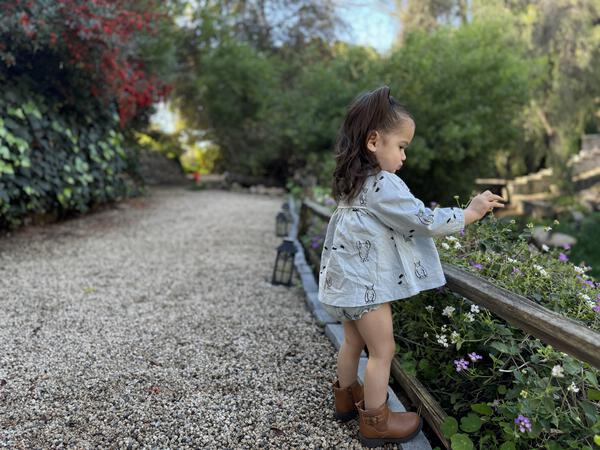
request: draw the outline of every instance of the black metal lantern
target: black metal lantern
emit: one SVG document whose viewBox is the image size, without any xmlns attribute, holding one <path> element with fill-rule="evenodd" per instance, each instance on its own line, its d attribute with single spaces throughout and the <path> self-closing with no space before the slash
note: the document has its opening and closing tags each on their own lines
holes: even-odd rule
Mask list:
<svg viewBox="0 0 600 450">
<path fill-rule="evenodd" d="M 283 237 L 288 235 L 290 223 L 290 219 L 288 215 L 284 211 L 280 211 L 276 217 L 276 236 Z"/>
<path fill-rule="evenodd" d="M 272 284 L 276 285 L 279 284 L 289 286 L 291 286 L 294 269 L 294 262 L 296 250 L 293 239 L 285 238 L 282 244 L 277 248 L 277 255 L 274 268 L 272 280 Z"/>
</svg>

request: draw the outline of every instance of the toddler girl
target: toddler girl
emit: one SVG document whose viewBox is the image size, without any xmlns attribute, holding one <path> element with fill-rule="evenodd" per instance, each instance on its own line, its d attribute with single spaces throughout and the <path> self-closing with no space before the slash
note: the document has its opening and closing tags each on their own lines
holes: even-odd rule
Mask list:
<svg viewBox="0 0 600 450">
<path fill-rule="evenodd" d="M 328 312 L 344 324 L 344 341 L 338 353 L 337 379 L 333 380 L 336 418 L 345 421 L 359 415 L 359 437 L 364 446 L 373 447 L 410 440 L 418 434 L 422 426 L 422 419 L 414 412 L 391 412 L 387 406 L 387 392 L 391 363 L 395 350 L 390 302 L 412 296 L 421 291 L 443 286 L 446 282 L 432 236 L 456 233 L 467 225 L 482 218 L 492 207 L 503 207 L 502 197 L 486 191 L 474 197 L 466 209 L 454 207 L 430 209 L 413 196 L 406 184 L 394 173 L 400 170 L 406 158 L 406 150 L 415 134 L 415 121 L 406 108 L 390 96 L 390 88 L 383 87 L 361 95 L 349 106 L 336 143 L 336 166 L 333 176 L 333 195 L 338 205 L 329 222 L 323 248 L 319 280 L 319 300 Z M 369 355 L 364 380 L 364 389 L 357 379 L 358 361 L 366 343 Z"/>
</svg>

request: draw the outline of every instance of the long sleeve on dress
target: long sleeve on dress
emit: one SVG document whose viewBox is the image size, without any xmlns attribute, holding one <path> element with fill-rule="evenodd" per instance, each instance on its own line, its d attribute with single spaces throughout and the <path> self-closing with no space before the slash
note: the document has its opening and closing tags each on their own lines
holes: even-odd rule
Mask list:
<svg viewBox="0 0 600 450">
<path fill-rule="evenodd" d="M 432 210 L 425 206 L 423 202 L 414 196 L 403 181 L 397 175 L 387 172 L 383 172 L 372 185 L 368 187 L 369 196 L 368 206 L 385 225 L 394 229 L 400 229 L 431 237 L 441 235 L 448 235 L 463 229 L 465 221 L 463 209 L 456 207 L 439 207 Z"/>
</svg>

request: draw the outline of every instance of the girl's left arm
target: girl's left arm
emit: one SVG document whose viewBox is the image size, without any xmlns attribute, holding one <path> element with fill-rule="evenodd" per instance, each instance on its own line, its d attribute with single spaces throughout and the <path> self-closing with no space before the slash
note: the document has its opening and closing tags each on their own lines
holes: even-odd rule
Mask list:
<svg viewBox="0 0 600 450">
<path fill-rule="evenodd" d="M 423 202 L 412 194 L 406 185 L 399 177 L 392 173 L 382 172 L 375 184 L 369 187 L 368 206 L 383 223 L 392 228 L 428 236 L 449 235 L 457 232 L 465 227 L 465 215 L 463 209 L 456 207 L 439 207 L 432 210 L 425 206 Z"/>
</svg>

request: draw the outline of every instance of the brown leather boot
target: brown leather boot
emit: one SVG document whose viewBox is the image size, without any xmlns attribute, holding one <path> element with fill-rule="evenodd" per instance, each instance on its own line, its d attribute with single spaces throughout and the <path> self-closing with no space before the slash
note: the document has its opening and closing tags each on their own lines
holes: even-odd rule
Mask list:
<svg viewBox="0 0 600 450">
<path fill-rule="evenodd" d="M 422 429 L 423 421 L 419 415 L 413 412 L 398 412 L 390 411 L 388 407 L 387 400 L 379 408 L 364 410 L 364 400 L 355 403 L 359 414 L 359 439 L 364 446 L 371 448 L 382 446 L 386 443 L 402 443 L 410 440 L 417 436 Z"/>
<path fill-rule="evenodd" d="M 357 409 L 355 404 L 364 398 L 363 387 L 357 379 L 353 384 L 345 388 L 340 388 L 339 381 L 337 378 L 332 381 L 335 403 L 335 419 L 345 422 L 354 418 L 358 415 Z"/>
<path fill-rule="evenodd" d="M 340 388 L 339 381 L 337 378 L 332 381 L 335 404 L 335 419 L 345 422 L 356 417 L 358 413 L 356 408 L 355 403 L 363 399 L 363 387 L 359 382 L 357 378 L 352 385 L 345 388 Z"/>
</svg>

